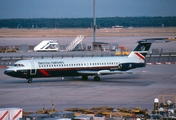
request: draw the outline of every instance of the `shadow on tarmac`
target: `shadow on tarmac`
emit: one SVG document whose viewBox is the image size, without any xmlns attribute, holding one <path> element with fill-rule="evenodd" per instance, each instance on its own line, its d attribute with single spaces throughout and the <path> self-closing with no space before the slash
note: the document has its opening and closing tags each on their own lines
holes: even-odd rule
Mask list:
<svg viewBox="0 0 176 120">
<path fill-rule="evenodd" d="M 79 85 L 85 86 L 89 86 L 100 85 L 115 86 L 147 86 L 153 83 L 153 81 L 149 80 L 141 79 L 141 76 L 137 74 L 133 74 L 131 75 L 115 75 L 101 76 L 100 75 L 101 79 L 100 81 L 95 81 L 93 80 L 93 76 L 89 76 L 89 79 L 87 80 L 82 80 L 81 77 L 64 77 L 64 79 L 60 78 L 62 77 L 50 78 L 33 78 L 33 82 L 32 83 L 28 83 L 26 79 L 14 78 L 16 79 L 8 79 L 8 81 L 5 81 L 1 84 L 16 84 L 18 87 L 18 85 L 33 86 L 81 86 Z"/>
</svg>

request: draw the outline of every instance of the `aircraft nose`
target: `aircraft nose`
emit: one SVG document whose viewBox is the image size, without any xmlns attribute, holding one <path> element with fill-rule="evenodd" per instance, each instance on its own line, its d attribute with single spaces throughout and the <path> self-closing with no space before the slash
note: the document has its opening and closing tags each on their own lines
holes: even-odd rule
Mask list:
<svg viewBox="0 0 176 120">
<path fill-rule="evenodd" d="M 11 76 L 13 76 L 13 75 L 15 71 L 13 70 L 6 70 L 5 69 L 4 74 Z"/>
</svg>

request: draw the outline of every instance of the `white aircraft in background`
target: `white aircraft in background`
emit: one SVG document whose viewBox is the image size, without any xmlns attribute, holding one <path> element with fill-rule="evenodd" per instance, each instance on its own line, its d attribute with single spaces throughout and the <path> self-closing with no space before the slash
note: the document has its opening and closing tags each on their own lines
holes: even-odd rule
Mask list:
<svg viewBox="0 0 176 120">
<path fill-rule="evenodd" d="M 145 61 L 145 57 L 148 52 L 150 48 L 152 43 L 157 42 L 168 42 L 172 40 L 175 40 L 176 38 L 151 38 L 149 39 L 142 39 L 140 42 L 139 40 L 137 45 L 128 56 L 124 56 L 104 57 L 84 57 L 62 58 L 52 58 L 40 59 L 20 60 L 15 63 L 15 64 L 4 71 L 4 74 L 14 77 L 20 78 L 24 78 L 28 80 L 28 83 L 31 83 L 33 78 L 52 77 L 78 76 L 82 76 L 82 80 L 87 80 L 89 75 L 90 76 L 94 76 L 94 80 L 96 81 L 100 81 L 100 75 L 119 74 L 126 72 L 128 73 L 128 70 L 141 67 L 145 67 L 146 65 Z"/>
</svg>

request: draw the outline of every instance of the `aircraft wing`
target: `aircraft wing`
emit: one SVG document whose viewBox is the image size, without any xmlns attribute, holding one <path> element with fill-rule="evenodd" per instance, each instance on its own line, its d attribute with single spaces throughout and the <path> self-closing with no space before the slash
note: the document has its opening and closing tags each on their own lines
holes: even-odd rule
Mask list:
<svg viewBox="0 0 176 120">
<path fill-rule="evenodd" d="M 89 75 L 103 75 L 116 74 L 125 74 L 123 73 L 132 74 L 134 73 L 130 71 L 116 71 L 118 70 L 114 71 L 106 70 L 94 71 L 84 70 L 80 70 L 82 71 L 77 71 L 78 73 L 84 75 L 82 74 Z"/>
</svg>

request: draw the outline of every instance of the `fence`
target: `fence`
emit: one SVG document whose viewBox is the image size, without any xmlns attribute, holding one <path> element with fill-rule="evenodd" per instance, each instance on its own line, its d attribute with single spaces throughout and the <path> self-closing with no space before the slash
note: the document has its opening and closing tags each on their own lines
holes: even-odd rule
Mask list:
<svg viewBox="0 0 176 120">
<path fill-rule="evenodd" d="M 53 54 L 47 55 L 38 55 L 40 54 L 30 56 L 30 55 L 23 56 L 25 55 L 17 56 L 0 56 L 0 66 L 8 66 L 13 65 L 16 61 L 26 59 L 30 59 L 35 58 L 33 59 L 40 58 L 48 58 L 61 57 L 59 58 L 68 57 L 86 57 L 90 56 L 94 57 L 99 56 L 105 57 L 103 56 L 115 56 L 114 53 L 102 54 L 103 53 L 86 54 L 84 52 L 78 55 L 79 54 L 73 54 L 63 53 L 57 54 L 51 55 Z M 148 54 L 146 57 L 146 63 L 157 63 L 172 62 L 176 62 L 176 54 L 168 53 L 166 54 Z"/>
</svg>

